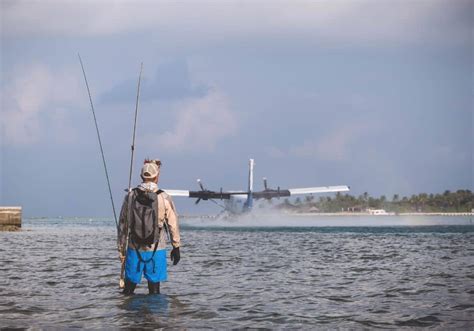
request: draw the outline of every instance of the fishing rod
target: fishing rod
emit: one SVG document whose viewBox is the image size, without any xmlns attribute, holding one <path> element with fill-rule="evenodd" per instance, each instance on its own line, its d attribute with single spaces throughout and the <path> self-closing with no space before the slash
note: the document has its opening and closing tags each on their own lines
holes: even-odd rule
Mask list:
<svg viewBox="0 0 474 331">
<path fill-rule="evenodd" d="M 86 76 L 86 75 L 83 63 L 80 55 L 78 52 L 78 55 L 82 70 L 90 102 L 92 112 L 96 129 L 97 136 L 98 140 L 104 168 L 107 181 L 110 198 L 113 211 L 114 219 L 116 225 L 117 231 L 118 229 L 118 225 L 116 213 L 111 188 L 106 162 L 103 149 L 100 135 L 98 126 L 91 94 Z"/>
<path fill-rule="evenodd" d="M 138 83 L 136 101 L 135 115 L 134 120 L 133 135 L 131 149 L 131 159 L 130 164 L 129 181 L 128 190 L 130 193 L 131 189 L 132 174 L 134 155 L 135 145 L 136 131 L 138 112 L 139 101 L 140 89 L 141 80 L 143 67 L 143 63 L 141 63 L 141 65 Z"/>
<path fill-rule="evenodd" d="M 132 176 L 133 170 L 133 164 L 135 147 L 136 129 L 137 124 L 139 100 L 141 80 L 143 68 L 143 61 L 141 64 L 139 77 L 138 82 L 137 91 L 135 112 L 133 132 L 131 148 L 131 155 L 129 176 L 128 191 L 128 200 L 127 215 L 130 215 L 130 197 Z M 124 274 L 125 270 L 125 260 L 123 260 L 121 266 L 121 270 L 119 284 L 119 288 L 124 288 L 125 286 Z M 123 253 L 124 257 L 127 251 L 129 230 L 127 225 L 126 231 L 125 250 Z"/>
</svg>

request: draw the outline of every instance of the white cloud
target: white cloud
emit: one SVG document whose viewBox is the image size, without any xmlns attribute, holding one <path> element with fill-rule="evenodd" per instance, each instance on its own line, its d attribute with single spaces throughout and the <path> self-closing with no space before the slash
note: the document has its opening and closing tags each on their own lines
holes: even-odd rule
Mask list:
<svg viewBox="0 0 474 331">
<path fill-rule="evenodd" d="M 270 38 L 274 37 L 307 38 L 312 36 L 312 40 L 336 42 L 360 41 L 365 42 L 390 42 L 442 40 L 453 43 L 453 37 L 465 42 L 470 33 L 471 23 L 453 24 L 461 11 L 469 10 L 470 1 L 451 1 L 443 0 L 421 1 L 356 1 L 352 0 L 330 1 L 225 1 L 219 2 L 119 1 L 56 1 L 42 2 L 23 1 L 9 2 L 1 2 L 3 35 L 8 36 L 104 36 L 130 32 L 139 32 L 147 30 L 162 31 L 168 36 L 189 42 L 201 42 L 207 40 L 223 40 L 234 37 L 243 37 L 247 39 L 254 37 Z"/>
<path fill-rule="evenodd" d="M 282 158 L 286 156 L 287 154 L 279 148 L 274 146 L 272 146 L 267 149 L 266 153 L 269 157 L 276 158 Z"/>
<path fill-rule="evenodd" d="M 268 148 L 267 155 L 274 158 L 288 157 L 307 158 L 317 157 L 319 160 L 330 161 L 343 161 L 351 158 L 352 153 L 351 146 L 355 145 L 356 141 L 370 129 L 370 126 L 362 123 L 357 124 L 353 123 L 354 125 L 339 127 L 317 139 L 307 139 L 300 144 L 289 148 L 285 150 L 275 147 Z"/>
<path fill-rule="evenodd" d="M 5 144 L 29 144 L 34 143 L 41 139 L 46 130 L 61 130 L 65 139 L 67 132 L 64 125 L 67 106 L 78 99 L 78 82 L 74 76 L 67 75 L 64 70 L 61 74 L 54 73 L 42 64 L 31 64 L 20 69 L 14 70 L 11 76 L 5 79 L 7 82 L 1 91 L 2 108 L 1 125 Z"/>
<path fill-rule="evenodd" d="M 220 92 L 212 89 L 207 95 L 201 98 L 193 99 L 181 103 L 178 107 L 176 121 L 175 125 L 169 130 L 155 138 L 149 137 L 146 140 L 158 141 L 160 148 L 173 152 L 196 151 L 212 151 L 221 140 L 227 137 L 232 136 L 237 132 L 238 126 L 237 118 L 230 109 L 228 100 L 225 95 Z"/>
</svg>

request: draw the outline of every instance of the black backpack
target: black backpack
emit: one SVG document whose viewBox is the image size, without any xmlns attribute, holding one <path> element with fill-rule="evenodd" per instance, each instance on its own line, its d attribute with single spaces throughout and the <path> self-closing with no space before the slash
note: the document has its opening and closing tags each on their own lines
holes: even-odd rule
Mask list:
<svg viewBox="0 0 474 331">
<path fill-rule="evenodd" d="M 132 242 L 138 247 L 149 246 L 150 248 L 153 244 L 158 243 L 160 236 L 160 227 L 158 223 L 158 195 L 163 191 L 153 192 L 146 192 L 139 189 L 133 189 L 130 205 L 130 234 Z"/>
</svg>

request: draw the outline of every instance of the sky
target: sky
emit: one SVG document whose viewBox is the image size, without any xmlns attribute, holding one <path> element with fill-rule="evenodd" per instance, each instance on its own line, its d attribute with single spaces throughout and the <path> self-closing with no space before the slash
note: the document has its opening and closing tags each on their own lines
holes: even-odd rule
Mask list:
<svg viewBox="0 0 474 331">
<path fill-rule="evenodd" d="M 112 211 L 90 105 L 77 53 L 81 53 L 95 108 L 116 207 L 120 207 L 128 180 L 136 91 L 141 62 L 143 69 L 138 118 L 133 183 L 139 184 L 139 170 L 144 158 L 160 158 L 163 163 L 160 180 L 161 188 L 197 190 L 197 177 L 210 189 L 241 190 L 247 187 L 248 159 L 254 157 L 256 189 L 263 188 L 262 177 L 268 177 L 269 186 L 287 188 L 335 185 L 350 185 L 352 195 L 391 196 L 473 189 L 473 24 L 474 1 L 452 0 L 252 1 L 2 1 L 1 6 L 1 34 L 0 205 L 21 205 L 25 216 L 112 216 Z M 215 213 L 219 211 L 215 204 L 203 202 L 196 206 L 191 199 L 174 198 L 181 214 Z"/>
</svg>

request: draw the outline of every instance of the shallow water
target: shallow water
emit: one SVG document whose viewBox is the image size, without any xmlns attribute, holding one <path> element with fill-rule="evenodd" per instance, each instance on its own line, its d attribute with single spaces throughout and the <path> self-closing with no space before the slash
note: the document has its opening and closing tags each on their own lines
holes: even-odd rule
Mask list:
<svg viewBox="0 0 474 331">
<path fill-rule="evenodd" d="M 43 219 L 25 220 L 22 232 L 0 232 L 0 327 L 80 328 L 213 328 L 222 329 L 251 327 L 276 329 L 313 328 L 323 329 L 380 327 L 398 329 L 402 327 L 474 328 L 474 227 L 467 218 L 433 218 L 433 225 L 413 226 L 340 226 L 321 226 L 277 227 L 246 227 L 235 221 L 230 227 L 223 223 L 209 227 L 207 223 L 197 222 L 182 228 L 182 259 L 177 266 L 169 266 L 169 281 L 162 285 L 162 295 L 148 296 L 144 280 L 133 297 L 123 297 L 118 290 L 119 263 L 115 249 L 115 231 L 113 221 L 97 219 Z"/>
</svg>

